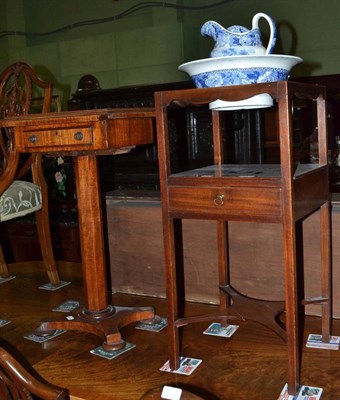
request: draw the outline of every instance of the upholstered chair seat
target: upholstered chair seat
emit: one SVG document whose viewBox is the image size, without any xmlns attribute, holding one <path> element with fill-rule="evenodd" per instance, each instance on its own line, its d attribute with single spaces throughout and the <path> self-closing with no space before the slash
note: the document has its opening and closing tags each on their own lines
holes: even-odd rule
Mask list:
<svg viewBox="0 0 340 400">
<path fill-rule="evenodd" d="M 42 197 L 41 188 L 33 183 L 28 181 L 15 180 L 0 197 L 0 222 L 6 221 L 15 218 L 21 217 L 41 209 L 42 205 Z"/>
</svg>

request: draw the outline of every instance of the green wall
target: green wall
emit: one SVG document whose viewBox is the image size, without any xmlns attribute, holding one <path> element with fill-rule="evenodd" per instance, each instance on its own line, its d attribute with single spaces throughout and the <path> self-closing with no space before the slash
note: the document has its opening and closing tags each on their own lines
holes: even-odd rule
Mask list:
<svg viewBox="0 0 340 400">
<path fill-rule="evenodd" d="M 304 63 L 294 68 L 292 74 L 298 76 L 336 74 L 340 72 L 340 2 L 335 0 L 230 0 L 217 7 L 201 10 L 184 10 L 182 6 L 203 7 L 222 2 L 218 0 L 168 0 L 164 3 L 174 7 L 141 7 L 150 2 L 131 0 L 0 0 L 0 31 L 16 31 L 30 33 L 29 35 L 0 35 L 0 69 L 15 61 L 25 61 L 33 65 L 40 73 L 43 78 L 52 80 L 57 93 L 61 95 L 64 106 L 67 100 L 76 89 L 80 76 L 93 73 L 98 79 L 102 88 L 176 81 L 189 79 L 176 68 L 183 62 L 208 57 L 213 45 L 212 39 L 200 36 L 200 27 L 206 21 L 212 19 L 227 27 L 236 23 L 250 28 L 253 15 L 259 12 L 269 13 L 274 19 L 278 29 L 278 40 L 275 53 L 296 55 L 304 58 Z M 120 15 L 125 12 L 126 16 L 109 22 L 98 24 L 96 20 Z M 83 21 L 94 22 L 80 27 L 69 29 L 71 25 Z M 265 39 L 269 31 L 264 20 L 260 25 Z M 40 35 L 54 30 L 58 33 Z"/>
</svg>

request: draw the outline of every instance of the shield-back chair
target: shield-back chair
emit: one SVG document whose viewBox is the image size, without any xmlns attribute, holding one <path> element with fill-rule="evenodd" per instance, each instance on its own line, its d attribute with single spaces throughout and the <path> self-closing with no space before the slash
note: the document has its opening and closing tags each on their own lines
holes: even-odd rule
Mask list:
<svg viewBox="0 0 340 400">
<path fill-rule="evenodd" d="M 22 160 L 22 156 L 16 152 L 14 130 L 2 128 L 0 132 L 0 222 L 23 216 L 30 213 L 35 213 L 37 230 L 42 256 L 51 286 L 57 286 L 61 284 L 53 252 L 50 232 L 48 202 L 48 189 L 43 175 L 41 154 L 24 155 L 26 159 Z M 1 127 L 1 118 L 28 114 L 35 112 L 49 112 L 52 98 L 52 84 L 41 80 L 29 64 L 18 62 L 6 68 L 0 75 L 0 129 Z M 11 278 L 0 242 L 0 278 L 6 280 Z M 36 97 L 43 97 L 41 109 L 37 110 L 33 109 L 32 100 Z M 31 181 L 23 180 L 27 175 L 31 176 Z"/>
</svg>

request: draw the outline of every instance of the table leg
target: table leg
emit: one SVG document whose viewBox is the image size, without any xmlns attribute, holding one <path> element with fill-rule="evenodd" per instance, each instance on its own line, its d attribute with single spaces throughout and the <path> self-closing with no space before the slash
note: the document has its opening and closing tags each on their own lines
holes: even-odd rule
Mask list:
<svg viewBox="0 0 340 400">
<path fill-rule="evenodd" d="M 283 226 L 284 261 L 285 273 L 285 296 L 286 318 L 287 357 L 288 371 L 288 393 L 291 395 L 295 395 L 298 389 L 299 383 L 300 361 L 298 347 L 299 343 L 298 338 L 298 304 L 297 283 L 296 260 L 296 228 L 295 223 L 292 218 L 287 217 L 284 221 Z"/>
<path fill-rule="evenodd" d="M 329 342 L 331 334 L 332 308 L 332 284 L 331 261 L 331 224 L 330 201 L 320 207 L 320 220 L 321 242 L 321 266 L 322 270 L 321 274 L 322 290 L 322 297 L 327 300 L 322 305 L 322 331 L 323 341 Z"/>
<path fill-rule="evenodd" d="M 69 314 L 64 318 L 43 321 L 36 332 L 41 335 L 56 329 L 81 330 L 99 335 L 104 339 L 104 348 L 114 350 L 124 347 L 125 343 L 118 329 L 133 322 L 155 318 L 154 308 L 150 307 L 115 307 L 108 303 L 103 230 L 97 160 L 95 154 L 75 157 L 75 167 L 80 236 L 83 278 L 86 304 L 84 308 L 80 308 Z"/>
<path fill-rule="evenodd" d="M 219 286 L 222 287 L 230 285 L 229 254 L 228 228 L 228 221 L 218 220 L 217 223 L 217 237 L 218 259 L 218 268 Z M 231 298 L 221 291 L 220 290 L 219 302 L 220 310 L 226 310 L 231 304 Z M 225 319 L 224 325 L 229 322 Z"/>
<path fill-rule="evenodd" d="M 167 216 L 163 209 L 163 221 L 164 243 L 165 266 L 166 280 L 167 307 L 168 323 L 168 345 L 169 363 L 172 370 L 178 369 L 180 365 L 180 349 L 178 328 L 175 323 L 178 318 L 178 295 L 176 267 L 175 238 L 175 221 Z"/>
</svg>

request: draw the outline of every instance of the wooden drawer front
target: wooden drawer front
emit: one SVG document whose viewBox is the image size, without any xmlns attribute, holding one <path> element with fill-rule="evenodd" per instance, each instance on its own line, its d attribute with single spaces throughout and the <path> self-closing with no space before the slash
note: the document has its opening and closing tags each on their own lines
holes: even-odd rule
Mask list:
<svg viewBox="0 0 340 400">
<path fill-rule="evenodd" d="M 239 218 L 247 220 L 258 219 L 279 220 L 281 216 L 281 195 L 281 190 L 277 188 L 230 187 L 212 188 L 180 187 L 169 187 L 169 206 L 171 214 L 186 214 L 194 216 L 196 215 L 204 218 L 225 217 L 228 219 Z"/>
<path fill-rule="evenodd" d="M 36 131 L 24 131 L 22 138 L 23 138 L 23 146 L 24 148 L 28 147 L 32 148 L 36 147 L 36 148 L 44 146 L 52 147 L 57 146 L 74 146 L 89 145 L 93 144 L 93 138 L 92 127 L 85 127 L 83 128 L 61 129 L 56 129 Z"/>
</svg>

